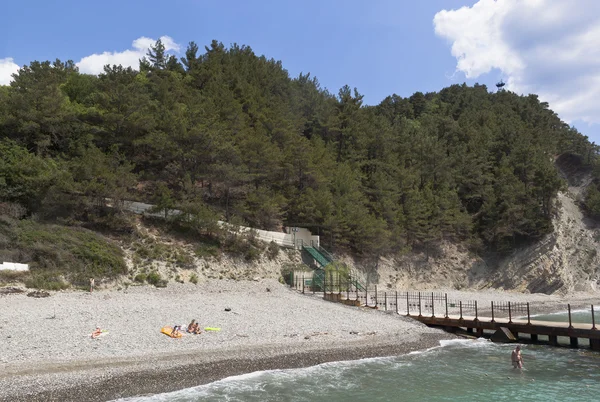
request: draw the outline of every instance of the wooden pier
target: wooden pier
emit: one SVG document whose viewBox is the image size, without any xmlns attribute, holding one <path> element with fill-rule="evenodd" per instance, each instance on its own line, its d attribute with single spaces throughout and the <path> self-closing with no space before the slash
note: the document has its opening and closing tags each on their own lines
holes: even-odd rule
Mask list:
<svg viewBox="0 0 600 402">
<path fill-rule="evenodd" d="M 518 319 L 510 320 L 505 318 L 493 319 L 491 317 L 453 316 L 443 317 L 410 315 L 408 316 L 427 325 L 443 327 L 449 330 L 463 328 L 470 332 L 475 332 L 478 336 L 482 336 L 485 330 L 497 331 L 503 328 L 508 328 L 517 339 L 519 333 L 529 334 L 533 342 L 539 341 L 539 336 L 547 336 L 549 344 L 554 345 L 558 345 L 558 337 L 568 337 L 570 340 L 570 346 L 577 347 L 580 339 L 589 339 L 591 350 L 600 350 L 600 331 L 589 324 L 554 322 L 523 319 Z"/>
<path fill-rule="evenodd" d="M 507 328 L 517 341 L 520 334 L 528 334 L 532 342 L 543 342 L 540 336 L 547 337 L 549 345 L 559 346 L 559 336 L 568 338 L 570 347 L 579 347 L 579 339 L 588 339 L 591 350 L 600 351 L 600 330 L 596 329 L 594 305 L 591 305 L 591 323 L 573 323 L 571 317 L 571 306 L 567 303 L 568 322 L 556 322 L 531 319 L 530 303 L 520 302 L 491 302 L 489 308 L 485 308 L 485 313 L 491 316 L 480 316 L 481 306 L 474 300 L 454 300 L 448 298 L 448 294 L 439 292 L 397 291 L 378 291 L 377 286 L 372 289 L 367 288 L 360 290 L 348 283 L 328 281 L 325 289 L 317 291 L 304 277 L 299 277 L 290 285 L 303 293 L 322 294 L 323 298 L 329 301 L 396 312 L 419 321 L 427 325 L 441 327 L 449 331 L 463 329 L 482 337 L 485 331 L 500 331 Z"/>
</svg>

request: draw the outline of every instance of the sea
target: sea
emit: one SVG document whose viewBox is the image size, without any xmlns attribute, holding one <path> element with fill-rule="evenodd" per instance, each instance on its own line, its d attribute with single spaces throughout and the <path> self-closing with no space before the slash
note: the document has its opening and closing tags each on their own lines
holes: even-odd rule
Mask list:
<svg viewBox="0 0 600 402">
<path fill-rule="evenodd" d="M 400 356 L 328 363 L 306 368 L 264 371 L 226 378 L 215 382 L 174 392 L 118 400 L 132 402 L 168 401 L 177 402 L 208 401 L 330 401 L 480 401 L 484 400 L 503 401 L 600 401 L 600 352 L 590 351 L 587 343 L 576 349 L 524 343 L 521 348 L 525 367 L 521 370 L 512 368 L 510 356 L 515 344 L 495 344 L 484 338 L 442 341 L 439 347 Z M 591 322 L 591 313 L 587 310 L 572 312 L 572 322 Z M 568 321 L 566 312 L 534 317 L 541 320 Z"/>
</svg>

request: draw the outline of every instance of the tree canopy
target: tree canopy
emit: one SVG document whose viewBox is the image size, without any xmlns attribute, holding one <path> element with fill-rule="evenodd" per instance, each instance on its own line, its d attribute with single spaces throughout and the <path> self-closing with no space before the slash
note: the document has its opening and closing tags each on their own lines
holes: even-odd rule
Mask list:
<svg viewBox="0 0 600 402">
<path fill-rule="evenodd" d="M 212 213 L 216 218 L 271 230 L 287 225 L 307 227 L 321 236 L 324 244 L 366 255 L 379 255 L 415 247 L 428 247 L 444 239 L 496 250 L 506 250 L 550 232 L 555 197 L 562 184 L 553 159 L 566 152 L 595 160 L 597 149 L 587 138 L 568 125 L 534 95 L 520 96 L 508 91 L 491 92 L 484 86 L 453 85 L 434 93 L 416 93 L 407 98 L 392 94 L 376 106 L 366 106 L 358 89 L 345 86 L 333 95 L 308 73 L 292 78 L 279 61 L 256 55 L 250 47 L 235 44 L 228 48 L 214 40 L 200 55 L 197 43 L 190 42 L 183 58 L 168 55 L 159 40 L 140 62 L 139 70 L 107 65 L 99 76 L 80 74 L 72 61 L 33 62 L 18 71 L 9 87 L 0 87 L 0 200 L 21 203 L 30 213 L 55 211 L 62 192 L 70 206 L 74 195 L 95 206 L 107 199 L 153 201 L 170 208 L 194 208 Z M 589 208 L 600 211 L 598 189 L 590 191 Z"/>
</svg>

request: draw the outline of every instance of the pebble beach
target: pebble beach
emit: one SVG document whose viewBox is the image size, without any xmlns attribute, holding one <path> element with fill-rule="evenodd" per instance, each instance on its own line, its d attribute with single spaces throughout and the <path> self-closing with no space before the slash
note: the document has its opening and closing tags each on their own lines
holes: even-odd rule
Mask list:
<svg viewBox="0 0 600 402">
<path fill-rule="evenodd" d="M 249 281 L 214 280 L 198 284 L 171 284 L 166 288 L 139 286 L 121 290 L 73 291 L 52 292 L 49 298 L 32 298 L 23 293 L 0 296 L 0 400 L 21 401 L 105 401 L 138 395 L 170 391 L 207 383 L 230 376 L 261 370 L 302 367 L 333 361 L 397 355 L 437 346 L 442 339 L 452 339 L 454 335 L 428 327 L 396 313 L 327 302 L 316 296 L 304 295 L 273 280 Z M 511 294 L 500 292 L 480 292 L 453 295 L 457 297 L 476 297 L 481 301 L 502 299 L 535 301 L 548 310 L 555 309 L 566 300 L 556 296 Z M 220 329 L 195 335 L 187 334 L 177 340 L 160 333 L 162 326 L 187 325 L 194 318 L 201 326 Z M 109 333 L 97 339 L 91 339 L 90 334 L 98 326 Z M 587 298 L 580 298 L 581 305 Z"/>
</svg>

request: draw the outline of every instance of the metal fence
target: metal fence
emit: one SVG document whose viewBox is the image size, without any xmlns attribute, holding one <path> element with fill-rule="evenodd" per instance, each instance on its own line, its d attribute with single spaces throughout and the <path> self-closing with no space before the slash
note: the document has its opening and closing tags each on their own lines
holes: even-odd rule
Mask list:
<svg viewBox="0 0 600 402">
<path fill-rule="evenodd" d="M 360 306 L 375 308 L 385 311 L 394 311 L 399 314 L 425 316 L 433 316 L 444 317 L 453 316 L 478 318 L 484 315 L 492 320 L 496 318 L 507 318 L 511 320 L 518 317 L 526 317 L 530 321 L 530 303 L 518 302 L 491 302 L 487 304 L 482 304 L 475 300 L 461 300 L 449 298 L 447 293 L 441 292 L 395 291 L 380 291 L 376 285 L 362 289 L 356 286 L 352 279 L 325 275 L 325 279 L 318 282 L 313 278 L 313 272 L 301 272 L 295 271 L 288 282 L 291 287 L 303 293 L 319 294 L 328 300 L 351 301 Z"/>
</svg>

